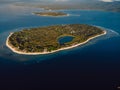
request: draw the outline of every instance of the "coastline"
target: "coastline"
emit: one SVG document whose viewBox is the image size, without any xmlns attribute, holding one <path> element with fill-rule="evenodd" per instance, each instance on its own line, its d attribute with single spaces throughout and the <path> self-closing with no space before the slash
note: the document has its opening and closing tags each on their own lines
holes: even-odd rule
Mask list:
<svg viewBox="0 0 120 90">
<path fill-rule="evenodd" d="M 47 15 L 40 15 L 33 13 L 31 14 L 34 15 L 46 17 L 66 17 L 71 15 L 69 14 L 57 16 Z"/>
<path fill-rule="evenodd" d="M 29 52 L 25 52 L 16 50 L 16 48 L 12 47 L 14 46 L 9 45 L 9 37 L 14 33 L 10 33 L 8 37 L 7 38 L 6 42 L 6 46 L 12 51 L 15 53 L 25 55 L 36 55 L 49 54 L 53 53 L 64 50 L 71 49 L 73 48 L 87 43 L 91 40 L 104 35 L 107 34 L 107 31 L 104 30 L 104 33 L 100 34 L 90 38 L 83 42 L 82 43 L 78 43 L 78 44 L 67 47 L 61 48 L 57 50 L 54 50 L 50 52 L 32 52 L 34 53 Z"/>
</svg>

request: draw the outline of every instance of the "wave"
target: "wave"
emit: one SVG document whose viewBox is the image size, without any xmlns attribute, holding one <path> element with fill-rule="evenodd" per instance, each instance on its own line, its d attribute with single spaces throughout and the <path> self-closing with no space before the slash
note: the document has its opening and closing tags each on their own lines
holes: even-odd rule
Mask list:
<svg viewBox="0 0 120 90">
<path fill-rule="evenodd" d="M 110 37 L 116 37 L 120 36 L 120 34 L 114 30 L 110 29 L 100 26 L 92 25 L 94 26 L 102 29 L 107 31 L 106 37 L 112 38 Z"/>
</svg>

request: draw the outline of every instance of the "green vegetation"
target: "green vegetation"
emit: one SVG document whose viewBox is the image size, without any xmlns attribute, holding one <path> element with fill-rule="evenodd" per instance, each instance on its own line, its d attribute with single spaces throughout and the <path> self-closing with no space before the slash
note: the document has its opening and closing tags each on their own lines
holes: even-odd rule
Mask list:
<svg viewBox="0 0 120 90">
<path fill-rule="evenodd" d="M 103 33 L 103 30 L 99 28 L 93 26 L 82 24 L 71 24 L 69 25 L 59 25 L 43 27 L 35 28 L 25 29 L 21 31 L 15 32 L 10 36 L 8 42 L 9 40 L 9 45 L 11 45 L 17 49 L 18 50 L 26 52 L 37 52 L 50 51 L 59 49 L 63 47 L 67 47 L 70 46 L 83 42 L 91 37 L 98 35 Z M 63 36 L 72 36 L 75 38 L 70 42 L 66 43 L 62 45 L 60 45 L 59 41 L 58 43 L 58 39 L 61 37 L 65 37 Z"/>
<path fill-rule="evenodd" d="M 66 16 L 68 15 L 62 12 L 34 12 L 34 14 L 42 16 Z"/>
</svg>

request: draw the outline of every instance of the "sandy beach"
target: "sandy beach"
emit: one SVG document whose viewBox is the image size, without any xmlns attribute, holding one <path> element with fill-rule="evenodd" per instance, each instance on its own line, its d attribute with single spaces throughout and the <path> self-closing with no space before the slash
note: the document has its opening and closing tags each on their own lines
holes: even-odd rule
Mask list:
<svg viewBox="0 0 120 90">
<path fill-rule="evenodd" d="M 58 16 L 46 15 L 40 15 L 33 13 L 31 14 L 34 15 L 46 17 L 66 17 L 71 15 L 69 14 Z"/>
<path fill-rule="evenodd" d="M 104 30 L 104 33 L 100 34 L 101 35 L 97 35 L 93 37 L 92 37 L 87 40 L 83 42 L 72 46 L 61 48 L 57 50 L 54 50 L 50 52 L 33 52 L 35 53 L 27 52 L 19 51 L 14 47 L 11 45 L 10 45 L 8 41 L 9 41 L 9 37 L 14 33 L 10 33 L 10 34 L 7 38 L 6 42 L 6 46 L 15 53 L 19 54 L 28 55 L 34 55 L 47 54 L 53 53 L 64 50 L 70 49 L 81 45 L 85 44 L 91 40 L 95 38 L 99 37 L 106 34 L 108 32 Z"/>
</svg>

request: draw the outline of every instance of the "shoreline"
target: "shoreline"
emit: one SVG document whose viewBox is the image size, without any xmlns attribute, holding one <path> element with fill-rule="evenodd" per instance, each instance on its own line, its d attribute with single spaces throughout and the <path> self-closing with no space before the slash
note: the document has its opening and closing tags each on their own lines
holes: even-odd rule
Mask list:
<svg viewBox="0 0 120 90">
<path fill-rule="evenodd" d="M 48 15 L 40 15 L 33 13 L 31 14 L 33 15 L 46 17 L 67 17 L 71 15 L 69 14 L 56 16 Z"/>
<path fill-rule="evenodd" d="M 54 50 L 50 52 L 32 52 L 34 53 L 29 52 L 25 52 L 16 50 L 16 48 L 14 46 L 10 45 L 9 44 L 9 37 L 14 33 L 10 33 L 8 37 L 7 38 L 6 42 L 6 46 L 12 51 L 15 53 L 23 55 L 38 55 L 49 54 L 57 52 L 64 50 L 71 49 L 79 46 L 87 43 L 91 40 L 96 38 L 107 34 L 107 31 L 104 30 L 104 33 L 100 34 L 90 38 L 85 41 L 81 43 L 78 43 L 78 44 L 67 47 L 61 48 L 57 50 Z"/>
</svg>

